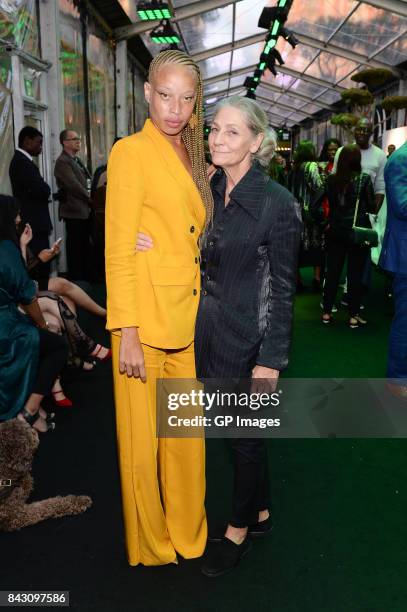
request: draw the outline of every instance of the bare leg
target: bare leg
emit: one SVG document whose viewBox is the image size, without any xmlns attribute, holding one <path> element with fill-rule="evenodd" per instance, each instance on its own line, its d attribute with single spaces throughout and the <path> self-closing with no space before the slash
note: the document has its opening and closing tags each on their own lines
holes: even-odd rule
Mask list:
<svg viewBox="0 0 407 612">
<path fill-rule="evenodd" d="M 56 301 L 46 297 L 40 297 L 38 301 L 42 312 L 45 318 L 49 325 L 51 331 L 58 334 L 62 333 L 63 325 L 58 305 Z"/>
<path fill-rule="evenodd" d="M 98 316 L 106 317 L 106 310 L 100 306 L 77 285 L 65 279 L 58 277 L 50 278 L 48 286 L 49 290 L 59 294 L 64 298 L 68 297 L 78 306 L 79 306 Z"/>
</svg>

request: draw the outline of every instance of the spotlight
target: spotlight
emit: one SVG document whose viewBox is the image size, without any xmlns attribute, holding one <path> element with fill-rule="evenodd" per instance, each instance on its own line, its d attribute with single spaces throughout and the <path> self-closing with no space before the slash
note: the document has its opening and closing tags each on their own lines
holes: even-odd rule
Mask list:
<svg viewBox="0 0 407 612">
<path fill-rule="evenodd" d="M 179 37 L 168 21 L 163 25 L 161 25 L 153 30 L 150 34 L 150 37 L 152 41 L 158 44 L 177 44 L 181 42 Z"/>
<path fill-rule="evenodd" d="M 171 10 L 168 4 L 157 0 L 150 2 L 137 2 L 137 13 L 141 21 L 145 21 L 169 19 L 173 17 Z"/>
<path fill-rule="evenodd" d="M 291 45 L 293 49 L 299 44 L 298 40 L 292 32 L 283 27 L 280 30 L 280 32 L 281 36 Z"/>
<path fill-rule="evenodd" d="M 260 65 L 261 67 L 264 63 L 265 64 L 265 68 L 268 68 L 272 73 L 275 77 L 278 74 L 275 66 L 276 58 L 273 50 L 273 52 L 268 55 L 264 53 L 261 54 L 260 59 Z M 278 52 L 278 54 L 282 60 L 282 58 Z"/>
<path fill-rule="evenodd" d="M 278 50 L 274 48 L 270 53 L 269 56 L 269 62 L 271 58 L 272 58 L 280 64 L 278 65 L 282 65 L 285 63 L 281 55 Z"/>
<path fill-rule="evenodd" d="M 255 81 L 253 77 L 247 77 L 244 82 L 244 87 L 248 89 L 253 91 L 256 89 L 258 82 Z"/>
<path fill-rule="evenodd" d="M 287 19 L 288 11 L 286 7 L 264 7 L 259 19 L 258 23 L 258 27 L 265 29 L 270 29 L 273 24 L 273 29 L 276 28 L 278 29 Z M 278 28 L 275 23 L 272 22 L 278 22 Z M 278 34 L 275 31 L 274 34 Z"/>
</svg>

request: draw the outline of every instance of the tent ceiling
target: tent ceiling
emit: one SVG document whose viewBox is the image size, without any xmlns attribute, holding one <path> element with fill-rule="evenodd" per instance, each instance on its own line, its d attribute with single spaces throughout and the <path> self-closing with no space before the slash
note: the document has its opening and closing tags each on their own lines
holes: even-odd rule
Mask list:
<svg viewBox="0 0 407 612">
<path fill-rule="evenodd" d="M 294 124 L 339 100 L 341 88 L 356 84 L 349 78 L 363 66 L 385 66 L 393 69 L 396 76 L 401 74 L 396 65 L 407 61 L 407 2 L 403 0 L 333 0 L 325 3 L 320 0 L 294 0 L 286 26 L 295 33 L 301 43 L 294 49 L 280 37 L 277 47 L 285 62 L 276 78 L 267 70 L 257 91 L 259 103 L 268 111 L 273 124 Z M 266 31 L 256 26 L 263 6 L 275 6 L 275 0 L 172 0 L 177 28 L 181 35 L 185 50 L 199 62 L 205 83 L 204 91 L 205 99 L 213 100 L 220 93 L 224 96 L 242 86 L 246 76 L 251 75 L 262 50 Z M 136 22 L 132 25 L 115 31 L 117 38 L 127 38 L 141 32 L 144 43 L 154 56 L 162 47 L 151 42 L 148 31 L 152 26 L 143 22 Z"/>
</svg>

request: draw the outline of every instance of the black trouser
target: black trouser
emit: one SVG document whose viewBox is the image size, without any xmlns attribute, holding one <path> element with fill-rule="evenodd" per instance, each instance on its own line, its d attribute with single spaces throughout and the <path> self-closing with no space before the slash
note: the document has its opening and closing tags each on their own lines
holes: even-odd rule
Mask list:
<svg viewBox="0 0 407 612">
<path fill-rule="evenodd" d="M 56 379 L 61 372 L 66 362 L 68 354 L 68 348 L 67 344 L 62 336 L 50 332 L 46 330 L 39 329 L 39 336 L 40 340 L 39 351 L 39 360 L 37 377 L 31 392 L 45 396 L 49 395 Z"/>
<path fill-rule="evenodd" d="M 71 280 L 88 280 L 89 237 L 89 219 L 65 219 L 66 229 L 66 243 L 67 257 L 68 273 Z"/>
<path fill-rule="evenodd" d="M 324 313 L 331 313 L 339 283 L 346 256 L 348 257 L 348 289 L 349 311 L 350 317 L 359 314 L 362 292 L 362 277 L 366 262 L 369 252 L 368 248 L 352 244 L 348 238 L 342 238 L 332 234 L 328 236 L 327 245 L 327 259 L 323 303 L 323 309 Z"/>
<path fill-rule="evenodd" d="M 269 479 L 266 443 L 266 439 L 242 438 L 236 438 L 231 441 L 234 467 L 234 479 L 232 519 L 228 522 L 234 527 L 245 527 L 258 521 L 258 511 L 270 509 Z"/>
<path fill-rule="evenodd" d="M 49 231 L 37 231 L 33 233 L 33 237 L 30 243 L 29 242 L 29 247 L 32 253 L 37 256 L 44 249 L 49 249 Z M 50 262 L 46 263 L 41 262 L 35 267 L 34 274 L 35 272 L 35 277 L 40 283 L 42 287 L 47 287 L 49 278 L 51 265 Z"/>
</svg>

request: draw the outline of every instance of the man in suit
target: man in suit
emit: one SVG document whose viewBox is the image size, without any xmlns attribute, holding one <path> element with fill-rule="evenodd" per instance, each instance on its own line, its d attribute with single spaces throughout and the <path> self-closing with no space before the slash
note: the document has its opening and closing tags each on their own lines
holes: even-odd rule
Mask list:
<svg viewBox="0 0 407 612">
<path fill-rule="evenodd" d="M 42 152 L 43 136 L 35 127 L 27 126 L 20 131 L 18 138 L 18 146 L 9 166 L 9 173 L 13 194 L 20 202 L 22 222 L 30 224 L 33 231 L 33 238 L 30 244 L 30 249 L 36 257 L 42 250 L 49 248 L 49 237 L 52 227 L 48 205 L 51 191 L 49 186 L 43 179 L 37 166 L 32 159 L 39 156 Z M 50 267 L 49 263 L 40 263 L 38 270 L 38 278 L 48 279 Z"/>
<path fill-rule="evenodd" d="M 54 173 L 60 191 L 59 210 L 59 215 L 65 222 L 68 271 L 70 278 L 75 280 L 82 279 L 87 279 L 87 265 L 89 249 L 90 182 L 91 177 L 87 169 L 77 156 L 81 145 L 81 139 L 74 130 L 63 130 L 60 135 L 60 142 L 63 148 L 62 152 L 56 161 Z"/>
<path fill-rule="evenodd" d="M 396 395 L 407 401 L 407 142 L 392 154 L 385 167 L 385 175 L 387 206 L 387 220 L 381 255 L 379 263 L 386 270 L 393 274 L 393 289 L 395 305 L 395 312 L 391 328 L 387 372 L 389 390 Z"/>
</svg>

